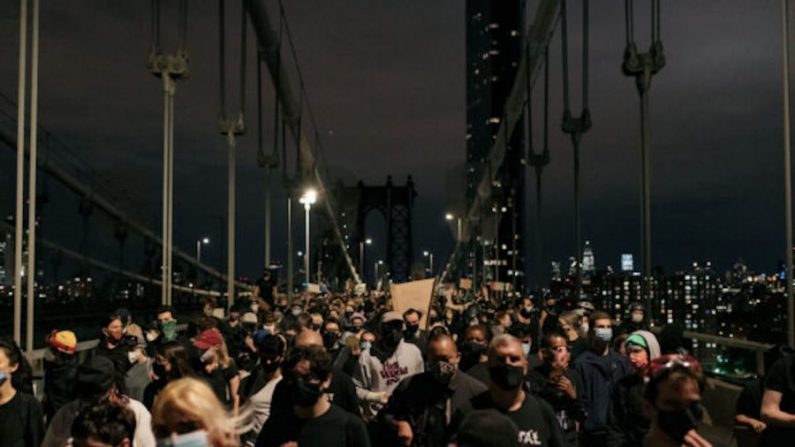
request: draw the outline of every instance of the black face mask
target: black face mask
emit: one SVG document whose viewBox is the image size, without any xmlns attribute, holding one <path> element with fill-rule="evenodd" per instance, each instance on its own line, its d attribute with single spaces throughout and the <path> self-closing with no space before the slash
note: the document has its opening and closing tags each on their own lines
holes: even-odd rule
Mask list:
<svg viewBox="0 0 795 447">
<path fill-rule="evenodd" d="M 659 427 L 675 441 L 680 444 L 684 443 L 684 439 L 686 434 L 697 426 L 703 417 L 703 411 L 699 403 L 694 403 L 688 407 L 675 410 L 659 410 L 657 417 Z"/>
<path fill-rule="evenodd" d="M 341 336 L 341 334 L 334 332 L 328 332 L 323 335 L 323 341 L 324 345 L 327 350 L 334 348 Z"/>
<path fill-rule="evenodd" d="M 274 358 L 270 358 L 260 357 L 260 365 L 262 369 L 266 374 L 270 374 L 280 367 L 281 363 L 278 357 Z"/>
<path fill-rule="evenodd" d="M 411 325 L 411 324 L 406 326 L 406 333 L 410 335 L 413 335 L 417 333 L 419 329 L 419 325 Z"/>
<path fill-rule="evenodd" d="M 152 365 L 152 369 L 153 373 L 157 376 L 160 381 L 164 381 L 166 380 L 166 376 L 167 374 L 165 366 L 159 363 L 155 362 Z"/>
<path fill-rule="evenodd" d="M 504 364 L 489 367 L 489 374 L 492 381 L 499 387 L 505 390 L 513 390 L 517 388 L 521 385 L 524 374 L 523 367 Z"/>
<path fill-rule="evenodd" d="M 403 337 L 403 334 L 401 330 L 395 328 L 387 330 L 383 337 L 383 341 L 385 345 L 391 349 L 396 348 L 399 344 Z"/>
<path fill-rule="evenodd" d="M 319 399 L 323 393 L 320 384 L 314 384 L 299 378 L 292 382 L 291 386 L 293 399 L 294 404 L 303 407 L 312 407 Z"/>
</svg>

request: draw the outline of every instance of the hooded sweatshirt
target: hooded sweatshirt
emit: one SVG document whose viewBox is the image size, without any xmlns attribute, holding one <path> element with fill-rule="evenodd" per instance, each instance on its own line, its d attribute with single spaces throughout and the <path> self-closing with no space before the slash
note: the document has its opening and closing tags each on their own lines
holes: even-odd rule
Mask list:
<svg viewBox="0 0 795 447">
<path fill-rule="evenodd" d="M 651 422 L 644 410 L 644 402 L 643 393 L 646 381 L 645 375 L 636 372 L 623 378 L 617 383 L 613 392 L 608 421 L 608 430 L 607 447 L 642 447 Z M 649 361 L 660 356 L 660 348 L 656 337 L 648 331 L 639 330 L 632 333 L 626 342 L 643 347 L 647 352 Z"/>
<path fill-rule="evenodd" d="M 371 420 L 384 405 L 377 401 L 372 393 L 380 393 L 385 392 L 390 395 L 402 379 L 424 371 L 424 363 L 419 349 L 414 345 L 401 340 L 394 352 L 382 359 L 367 350 L 362 351 L 354 374 L 353 381 L 356 387 L 356 393 L 362 407 L 362 414 L 365 420 Z M 373 346 L 372 351 L 377 346 Z"/>
</svg>

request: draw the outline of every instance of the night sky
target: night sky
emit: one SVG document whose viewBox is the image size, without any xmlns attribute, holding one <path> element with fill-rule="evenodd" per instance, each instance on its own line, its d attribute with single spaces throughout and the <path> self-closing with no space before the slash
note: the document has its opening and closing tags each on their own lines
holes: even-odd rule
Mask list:
<svg viewBox="0 0 795 447">
<path fill-rule="evenodd" d="M 669 271 L 687 267 L 693 260 L 709 260 L 724 269 L 741 257 L 754 269 L 771 271 L 784 255 L 784 226 L 779 2 L 725 1 L 664 2 L 661 33 L 668 63 L 651 85 L 653 262 Z M 462 203 L 465 153 L 465 1 L 295 0 L 284 4 L 332 175 L 347 182 L 383 183 L 389 173 L 399 185 L 412 174 L 419 194 L 414 210 L 415 255 L 430 248 L 439 264 L 453 246 L 452 232 L 443 215 Z M 148 1 L 75 1 L 42 3 L 39 122 L 69 145 L 78 164 L 99 174 L 87 181 L 125 191 L 133 200 L 124 204 L 159 233 L 162 148 L 162 94 L 159 80 L 146 71 L 145 63 L 150 43 Z M 639 262 L 640 202 L 639 103 L 633 81 L 619 71 L 624 47 L 624 2 L 591 2 L 591 111 L 594 125 L 582 142 L 583 234 L 595 250 L 597 267 L 619 264 L 620 253 L 634 253 Z M 178 84 L 176 100 L 175 238 L 178 245 L 190 253 L 196 238 L 208 234 L 214 241 L 205 251 L 208 263 L 220 262 L 219 230 L 226 213 L 226 144 L 217 131 L 218 97 L 217 3 L 192 1 L 188 28 L 192 77 Z M 559 132 L 562 99 L 559 34 L 551 43 L 551 163 L 544 173 L 545 260 L 564 260 L 573 252 L 571 143 Z M 238 162 L 238 273 L 254 276 L 260 271 L 263 241 L 262 184 L 256 162 L 254 68 L 249 64 L 247 108 L 251 133 L 241 141 Z M 17 92 L 18 1 L 0 0 L 0 93 L 15 100 Z M 74 248 L 80 241 L 75 198 L 63 198 L 46 205 L 46 236 Z M 0 213 L 13 215 L 14 155 L 3 149 L 0 153 Z M 283 191 L 274 200 L 274 257 L 284 259 L 285 220 Z M 92 223 L 93 247 L 111 246 L 113 228 L 97 216 Z M 636 2 L 636 39 L 643 50 L 648 44 L 646 2 Z M 385 232 L 375 214 L 368 221 L 367 232 L 375 238 L 374 256 L 385 256 Z M 571 41 L 578 43 L 580 5 L 571 1 Z M 237 77 L 236 39 L 230 31 L 229 79 Z M 572 84 L 579 92 L 579 46 L 572 44 Z M 534 175 L 528 170 L 528 206 L 534 209 Z M 270 123 L 272 91 L 266 83 L 266 121 Z M 229 2 L 229 28 L 238 15 L 236 2 Z M 236 83 L 229 82 L 230 97 L 236 97 Z M 97 257 L 116 259 L 106 250 Z M 272 137 L 269 123 L 265 129 L 267 142 Z M 164 1 L 172 11 L 177 1 Z"/>
</svg>

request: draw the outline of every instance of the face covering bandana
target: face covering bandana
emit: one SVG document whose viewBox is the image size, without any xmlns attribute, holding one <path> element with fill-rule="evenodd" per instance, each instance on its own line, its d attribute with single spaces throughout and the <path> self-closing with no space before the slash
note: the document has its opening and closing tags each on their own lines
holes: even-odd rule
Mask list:
<svg viewBox="0 0 795 447">
<path fill-rule="evenodd" d="M 659 410 L 657 418 L 659 427 L 667 434 L 679 444 L 683 444 L 685 436 L 688 432 L 696 427 L 701 420 L 703 413 L 700 404 L 695 403 L 689 407 L 673 410 Z"/>
<path fill-rule="evenodd" d="M 163 321 L 159 324 L 165 341 L 172 341 L 176 340 L 177 336 L 177 320 L 173 320 Z"/>
<path fill-rule="evenodd" d="M 400 342 L 403 336 L 402 332 L 398 329 L 390 329 L 384 336 L 384 342 L 388 347 L 392 348 L 396 348 Z"/>
<path fill-rule="evenodd" d="M 369 351 L 369 350 L 371 347 L 371 343 L 366 341 L 360 343 L 361 350 L 365 351 Z"/>
<path fill-rule="evenodd" d="M 432 377 L 438 382 L 444 385 L 449 384 L 455 374 L 457 369 L 455 364 L 445 361 L 441 361 L 436 363 L 429 366 L 429 371 Z"/>
<path fill-rule="evenodd" d="M 492 381 L 499 387 L 505 390 L 513 390 L 517 388 L 521 385 L 524 374 L 523 367 L 503 364 L 501 365 L 493 366 L 489 368 L 489 374 Z"/>
</svg>

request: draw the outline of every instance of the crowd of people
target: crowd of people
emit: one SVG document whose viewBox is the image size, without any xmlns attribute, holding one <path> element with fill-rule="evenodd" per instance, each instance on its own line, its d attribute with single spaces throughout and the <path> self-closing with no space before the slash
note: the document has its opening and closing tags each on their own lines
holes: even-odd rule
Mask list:
<svg viewBox="0 0 795 447">
<path fill-rule="evenodd" d="M 291 300 L 262 285 L 253 299 L 241 299 L 221 317 L 214 301 L 206 300 L 202 315 L 182 323 L 175 309 L 161 306 L 152 320 L 135 321 L 129 311 L 121 308 L 100 322 L 100 343 L 86 359 L 78 363 L 77 340 L 73 331 L 55 329 L 49 337 L 40 399 L 34 397 L 31 368 L 17 345 L 5 338 L 0 339 L 0 445 L 5 447 L 56 446 L 366 446 L 702 446 L 719 445 L 702 430 L 705 412 L 700 402 L 705 379 L 701 365 L 682 348 L 681 328 L 664 327 L 659 339 L 649 329 L 644 306 L 632 306 L 625 320 L 618 322 L 586 302 L 489 295 L 488 290 L 440 294 L 428 309 L 396 312 L 388 292 L 372 292 L 362 296 L 305 293 Z M 739 399 L 737 422 L 756 434 L 760 446 L 786 446 L 795 432 L 795 360 L 787 354 L 770 369 L 767 379 Z"/>
</svg>

